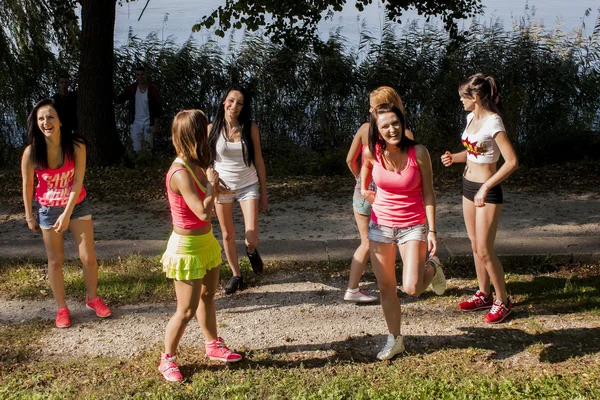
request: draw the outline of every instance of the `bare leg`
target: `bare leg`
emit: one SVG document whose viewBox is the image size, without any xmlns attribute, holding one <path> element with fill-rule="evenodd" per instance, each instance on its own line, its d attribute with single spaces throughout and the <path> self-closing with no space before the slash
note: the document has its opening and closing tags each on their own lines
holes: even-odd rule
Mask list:
<svg viewBox="0 0 600 400">
<path fill-rule="evenodd" d="M 473 202 L 463 197 L 463 214 L 468 235 L 471 243 L 479 290 L 487 295 L 491 295 L 490 278 L 485 265 L 481 260 L 478 254 L 476 230 L 476 208 Z"/>
<path fill-rule="evenodd" d="M 258 225 L 258 216 L 259 212 L 258 208 L 259 204 L 259 199 L 253 199 L 251 200 L 246 200 L 240 202 L 241 209 L 244 217 L 245 231 L 245 243 L 248 248 L 248 253 L 253 254 L 259 242 Z"/>
<path fill-rule="evenodd" d="M 165 334 L 165 354 L 176 355 L 178 345 L 189 322 L 194 316 L 197 310 L 201 292 L 202 279 L 187 281 L 174 281 L 174 285 L 177 298 L 177 309 L 175 313 L 168 322 Z"/>
<path fill-rule="evenodd" d="M 223 245 L 226 257 L 234 276 L 241 276 L 241 272 L 239 266 L 237 248 L 235 242 L 235 229 L 233 221 L 233 203 L 228 203 L 218 204 L 218 202 L 215 206 L 222 233 L 223 241 Z"/>
<path fill-rule="evenodd" d="M 397 293 L 397 281 L 395 271 L 396 247 L 393 243 L 384 243 L 371 241 L 370 246 L 370 258 L 380 291 L 381 303 L 389 332 L 395 337 L 401 334 L 401 308 Z"/>
<path fill-rule="evenodd" d="M 87 220 L 71 220 L 70 223 L 69 228 L 77 245 L 79 254 L 83 267 L 83 276 L 87 292 L 87 296 L 90 301 L 96 297 L 96 292 L 98 281 L 98 268 L 96 255 L 94 247 L 94 239 L 93 224 L 91 219 Z"/>
<path fill-rule="evenodd" d="M 427 289 L 435 273 L 434 267 L 430 263 L 426 264 L 427 243 L 419 241 L 409 241 L 399 246 L 400 253 L 402 258 L 403 266 L 403 275 L 402 288 L 405 293 L 412 296 L 418 296 Z"/>
<path fill-rule="evenodd" d="M 354 210 L 354 214 L 360 236 L 361 242 L 359 246 L 354 253 L 350 268 L 350 273 L 348 285 L 348 289 L 354 289 L 358 288 L 361 277 L 364 272 L 369 256 L 368 226 L 370 220 L 370 216 L 361 214 Z"/>
<path fill-rule="evenodd" d="M 476 241 L 477 251 L 481 264 L 483 264 L 492 283 L 496 294 L 496 299 L 501 301 L 506 304 L 508 300 L 503 267 L 494 250 L 494 244 L 499 220 L 499 216 L 502 208 L 502 204 L 485 204 L 485 206 L 476 208 Z"/>
<path fill-rule="evenodd" d="M 205 338 L 205 340 L 209 342 L 214 340 L 218 337 L 216 317 L 216 309 L 214 300 L 219 278 L 219 272 L 220 268 L 216 267 L 208 271 L 206 275 L 202 279 L 202 283 L 199 307 L 197 308 L 196 316 L 200 326 L 202 328 Z"/>
<path fill-rule="evenodd" d="M 63 268 L 62 270 L 64 259 L 64 242 L 62 233 L 57 233 L 51 229 L 42 229 L 42 235 L 48 259 L 48 278 L 55 299 L 59 308 L 67 307 L 64 292 L 64 281 Z"/>
</svg>

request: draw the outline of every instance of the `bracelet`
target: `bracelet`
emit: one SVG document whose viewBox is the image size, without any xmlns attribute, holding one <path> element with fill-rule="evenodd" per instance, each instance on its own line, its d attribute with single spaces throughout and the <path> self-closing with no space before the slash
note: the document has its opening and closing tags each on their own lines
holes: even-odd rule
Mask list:
<svg viewBox="0 0 600 400">
<path fill-rule="evenodd" d="M 429 230 L 428 228 L 428 232 L 431 233 L 437 234 L 437 231 L 433 230 Z"/>
<path fill-rule="evenodd" d="M 28 223 L 34 220 L 35 220 L 35 216 L 30 217 L 32 218 L 26 218 L 26 222 L 28 222 Z"/>
</svg>

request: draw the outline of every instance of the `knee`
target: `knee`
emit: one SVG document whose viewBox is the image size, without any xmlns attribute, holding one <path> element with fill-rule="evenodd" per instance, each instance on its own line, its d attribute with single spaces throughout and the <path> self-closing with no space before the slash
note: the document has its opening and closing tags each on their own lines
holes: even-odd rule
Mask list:
<svg viewBox="0 0 600 400">
<path fill-rule="evenodd" d="M 206 303 L 205 304 L 213 302 L 216 294 L 216 290 L 206 290 L 202 291 L 200 299 L 201 299 L 202 303 Z"/>
<path fill-rule="evenodd" d="M 83 254 L 80 254 L 80 259 L 84 267 L 89 268 L 93 268 L 97 267 L 97 264 L 96 257 L 91 255 L 87 253 Z"/>
<path fill-rule="evenodd" d="M 416 283 L 412 282 L 407 284 L 403 284 L 402 288 L 404 292 L 405 293 L 410 296 L 419 296 L 422 292 L 422 290 L 419 290 Z"/>
<path fill-rule="evenodd" d="M 252 248 L 256 248 L 258 246 L 259 242 L 258 235 L 257 235 L 253 233 L 248 233 L 247 231 L 246 236 L 246 240 L 248 247 Z"/>
<path fill-rule="evenodd" d="M 397 288 L 395 284 L 384 284 L 382 285 L 377 285 L 379 286 L 380 294 L 381 298 L 386 299 L 392 299 L 396 297 L 397 297 Z"/>
<path fill-rule="evenodd" d="M 487 247 L 483 246 L 478 246 L 476 252 L 477 255 L 482 262 L 486 263 L 490 261 L 491 259 L 491 253 Z"/>
<path fill-rule="evenodd" d="M 193 319 L 196 313 L 196 309 L 188 308 L 189 309 L 181 310 L 177 310 L 176 315 L 179 319 L 185 323 L 187 323 Z"/>
<path fill-rule="evenodd" d="M 235 240 L 235 232 L 223 231 L 222 234 L 223 241 L 231 242 Z"/>
<path fill-rule="evenodd" d="M 62 255 L 57 255 L 48 259 L 48 269 L 54 270 L 58 270 L 62 269 L 62 267 L 64 260 L 64 256 Z"/>
</svg>

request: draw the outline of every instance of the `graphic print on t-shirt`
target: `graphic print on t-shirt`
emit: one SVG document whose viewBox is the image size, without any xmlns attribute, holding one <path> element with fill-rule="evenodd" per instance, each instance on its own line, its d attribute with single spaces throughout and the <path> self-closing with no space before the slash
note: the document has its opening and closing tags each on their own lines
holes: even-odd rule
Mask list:
<svg viewBox="0 0 600 400">
<path fill-rule="evenodd" d="M 470 142 L 467 138 L 463 139 L 462 138 L 462 142 L 467 151 L 467 153 L 472 155 L 477 158 L 480 155 L 486 155 L 487 151 L 485 144 L 483 141 L 479 147 L 477 141 Z"/>
<path fill-rule="evenodd" d="M 43 198 L 48 206 L 65 206 L 68 202 L 70 193 L 72 189 L 74 177 L 74 169 L 69 169 L 69 170 L 56 174 L 43 173 L 41 177 L 47 184 L 47 191 L 44 193 Z"/>
</svg>

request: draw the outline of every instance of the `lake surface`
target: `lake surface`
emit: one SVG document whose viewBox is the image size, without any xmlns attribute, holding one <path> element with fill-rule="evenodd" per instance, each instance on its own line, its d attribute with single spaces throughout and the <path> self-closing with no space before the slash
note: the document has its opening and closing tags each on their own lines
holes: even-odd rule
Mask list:
<svg viewBox="0 0 600 400">
<path fill-rule="evenodd" d="M 219 6 L 224 4 L 224 0 L 151 0 L 140 21 L 138 19 L 145 4 L 146 0 L 138 0 L 117 6 L 115 29 L 115 46 L 126 44 L 130 27 L 135 35 L 144 38 L 151 32 L 156 32 L 159 39 L 163 40 L 170 36 L 178 43 L 182 43 L 191 36 L 199 43 L 203 43 L 209 34 L 206 30 L 196 33 L 191 32 L 192 26 L 199 21 L 201 17 L 210 13 Z M 587 34 L 591 34 L 600 8 L 597 0 L 574 0 L 567 2 L 563 0 L 483 0 L 485 14 L 479 17 L 480 21 L 490 22 L 500 19 L 508 30 L 514 22 L 529 15 L 534 20 L 543 24 L 548 30 L 560 27 L 565 31 L 577 29 L 585 22 Z M 354 0 L 349 0 L 343 11 L 335 14 L 333 20 L 322 21 L 319 26 L 319 35 L 326 40 L 331 29 L 342 27 L 341 34 L 348 39 L 349 45 L 357 45 L 360 24 L 364 20 L 372 34 L 377 35 L 383 20 L 383 8 L 376 0 L 361 13 L 356 10 Z M 425 19 L 412 10 L 403 15 L 403 24 L 413 19 L 423 24 Z M 591 15 L 584 17 L 586 9 L 591 9 Z M 227 44 L 227 36 L 220 43 Z M 458 23 L 468 26 L 468 21 Z"/>
</svg>

